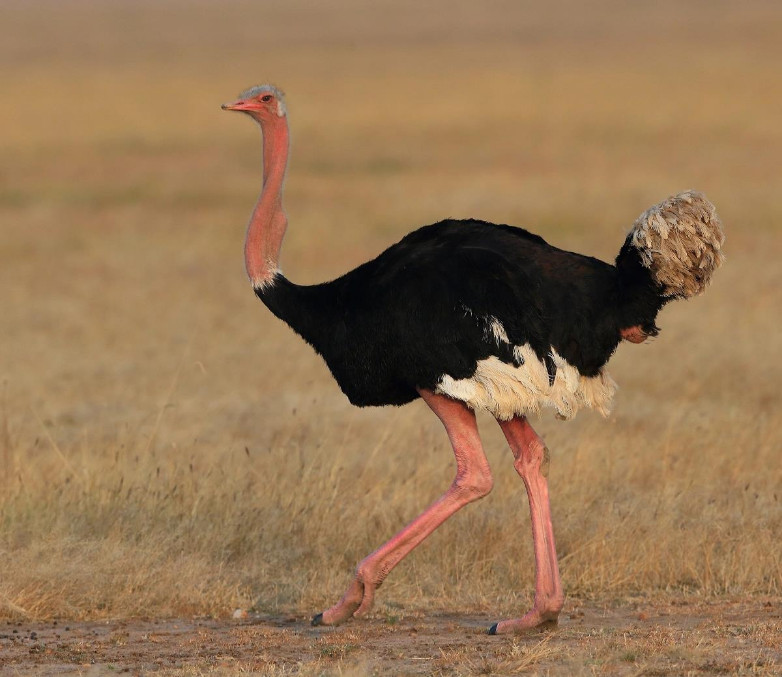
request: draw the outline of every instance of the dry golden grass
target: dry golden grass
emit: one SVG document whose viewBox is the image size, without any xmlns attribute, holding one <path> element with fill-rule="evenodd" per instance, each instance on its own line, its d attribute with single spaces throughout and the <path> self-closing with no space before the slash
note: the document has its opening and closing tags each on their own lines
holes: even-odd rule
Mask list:
<svg viewBox="0 0 782 677">
<path fill-rule="evenodd" d="M 260 181 L 260 138 L 249 122 L 220 112 L 218 105 L 248 85 L 269 78 L 288 91 L 294 142 L 286 198 L 291 227 L 282 253 L 285 270 L 294 281 L 311 282 L 335 276 L 378 252 L 413 227 L 447 216 L 471 216 L 528 226 L 556 245 L 612 260 L 632 220 L 649 205 L 680 189 L 698 188 L 716 204 L 727 229 L 727 262 L 705 296 L 663 310 L 661 337 L 648 345 L 621 347 L 611 366 L 621 388 L 611 420 L 587 414 L 567 425 L 545 417 L 537 425 L 552 451 L 553 512 L 566 590 L 574 597 L 778 595 L 782 586 L 782 368 L 780 364 L 782 138 L 779 78 L 781 9 L 774 2 L 731 5 L 528 3 L 467 7 L 390 3 L 369 7 L 357 2 L 332 5 L 301 3 L 9 3 L 0 27 L 0 61 L 3 71 L 0 237 L 2 426 L 0 436 L 0 617 L 34 619 L 230 613 L 236 606 L 303 614 L 320 610 L 340 596 L 356 562 L 431 502 L 451 481 L 453 459 L 440 425 L 420 402 L 398 410 L 351 409 L 316 356 L 254 300 L 242 270 L 242 233 Z M 378 615 L 423 609 L 516 614 L 529 604 L 533 573 L 526 498 L 495 424 L 480 419 L 496 480 L 494 494 L 451 520 L 391 575 L 378 597 Z"/>
</svg>

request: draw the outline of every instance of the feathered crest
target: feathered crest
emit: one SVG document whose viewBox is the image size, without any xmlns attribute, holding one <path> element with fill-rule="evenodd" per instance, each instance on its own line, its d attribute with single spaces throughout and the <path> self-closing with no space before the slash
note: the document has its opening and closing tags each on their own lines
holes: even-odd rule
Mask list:
<svg viewBox="0 0 782 677">
<path fill-rule="evenodd" d="M 725 238 L 720 220 L 713 205 L 702 193 L 690 190 L 668 198 L 660 203 L 651 207 L 638 217 L 628 235 L 627 242 L 638 250 L 641 263 L 650 270 L 656 282 L 662 286 L 665 297 L 686 298 L 702 293 L 708 285 L 713 272 L 722 264 L 724 257 L 721 248 Z"/>
</svg>

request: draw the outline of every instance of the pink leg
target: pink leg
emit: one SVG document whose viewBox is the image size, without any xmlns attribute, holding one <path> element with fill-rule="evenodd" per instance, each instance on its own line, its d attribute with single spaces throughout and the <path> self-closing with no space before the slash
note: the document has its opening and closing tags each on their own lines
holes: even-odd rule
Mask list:
<svg viewBox="0 0 782 677">
<path fill-rule="evenodd" d="M 457 474 L 449 489 L 434 503 L 413 521 L 387 542 L 359 563 L 355 577 L 341 600 L 334 606 L 312 618 L 313 625 L 334 625 L 344 622 L 352 616 L 361 616 L 371 609 L 375 589 L 379 587 L 390 571 L 411 551 L 449 517 L 463 506 L 488 494 L 493 484 L 490 469 L 479 439 L 475 414 L 463 403 L 429 391 L 421 390 L 420 395 L 443 423 L 454 451 L 457 465 Z"/>
<path fill-rule="evenodd" d="M 499 421 L 515 459 L 514 466 L 524 482 L 529 500 L 536 569 L 534 608 L 521 618 L 499 622 L 489 630 L 490 634 L 517 632 L 556 624 L 564 599 L 559 572 L 550 512 L 547 481 L 549 458 L 548 450 L 542 440 L 535 432 L 525 417 L 517 417 L 509 421 Z"/>
</svg>

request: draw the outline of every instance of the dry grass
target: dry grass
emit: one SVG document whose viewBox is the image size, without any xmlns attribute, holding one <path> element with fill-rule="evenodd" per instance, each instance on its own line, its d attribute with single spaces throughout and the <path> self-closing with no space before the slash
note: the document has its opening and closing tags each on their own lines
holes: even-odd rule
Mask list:
<svg viewBox="0 0 782 677">
<path fill-rule="evenodd" d="M 780 594 L 782 585 L 782 422 L 780 361 L 782 139 L 778 79 L 781 9 L 773 2 L 722 6 L 608 3 L 586 10 L 577 2 L 428 10 L 414 3 L 365 5 L 90 3 L 10 3 L 0 29 L 0 61 L 4 66 L 0 218 L 2 424 L 0 454 L 0 616 L 34 619 L 230 613 L 235 606 L 301 613 L 320 610 L 340 595 L 356 562 L 435 498 L 451 480 L 452 458 L 439 424 L 420 402 L 399 410 L 354 410 L 339 393 L 322 363 L 255 301 L 241 270 L 242 231 L 259 183 L 259 137 L 248 122 L 219 112 L 219 104 L 247 85 L 269 77 L 287 89 L 294 132 L 287 198 L 291 227 L 283 253 L 284 270 L 297 281 L 325 280 L 375 254 L 412 227 L 446 216 L 472 216 L 530 226 L 554 244 L 611 259 L 637 213 L 667 195 L 693 186 L 715 201 L 728 231 L 727 263 L 705 296 L 662 312 L 662 337 L 648 345 L 621 347 L 611 370 L 622 388 L 610 421 L 587 414 L 566 425 L 545 417 L 538 425 L 552 451 L 553 510 L 566 588 L 575 597 Z M 456 517 L 394 572 L 379 595 L 378 614 L 433 608 L 515 614 L 530 602 L 532 559 L 523 489 L 492 421 L 481 419 L 497 483 L 493 495 Z"/>
</svg>

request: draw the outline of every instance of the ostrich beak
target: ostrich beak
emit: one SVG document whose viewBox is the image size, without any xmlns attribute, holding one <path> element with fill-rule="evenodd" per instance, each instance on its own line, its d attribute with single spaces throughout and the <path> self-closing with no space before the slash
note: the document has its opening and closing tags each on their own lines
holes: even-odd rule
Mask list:
<svg viewBox="0 0 782 677">
<path fill-rule="evenodd" d="M 225 103 L 221 105 L 222 110 L 237 111 L 245 111 L 252 110 L 258 106 L 251 101 L 241 99 L 231 103 Z"/>
</svg>

